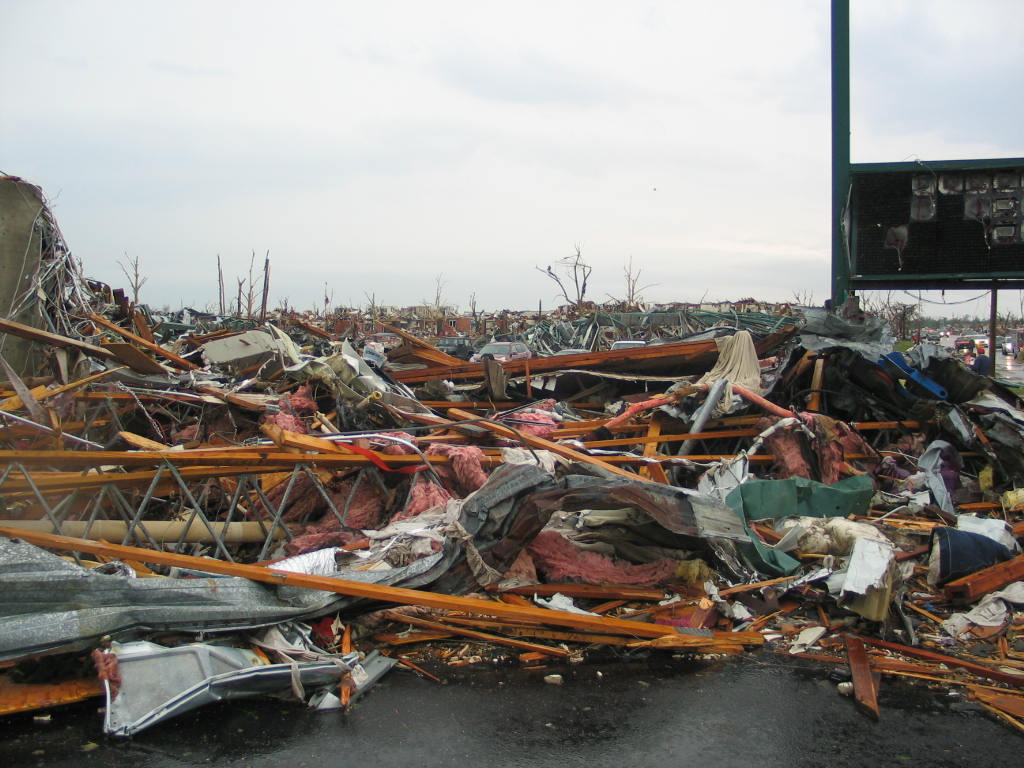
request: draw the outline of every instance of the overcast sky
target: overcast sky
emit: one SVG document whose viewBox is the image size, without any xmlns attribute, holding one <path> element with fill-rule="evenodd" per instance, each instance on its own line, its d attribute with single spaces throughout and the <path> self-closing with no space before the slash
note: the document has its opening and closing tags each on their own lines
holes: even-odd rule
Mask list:
<svg viewBox="0 0 1024 768">
<path fill-rule="evenodd" d="M 829 3 L 825 0 L 613 2 L 193 2 L 0 0 L 0 170 L 39 184 L 51 202 L 65 237 L 91 277 L 125 287 L 119 264 L 137 256 L 148 279 L 141 299 L 155 306 L 212 306 L 217 297 L 216 256 L 223 259 L 229 291 L 268 250 L 272 265 L 270 305 L 322 306 L 325 287 L 334 305 L 413 304 L 432 299 L 439 280 L 445 301 L 467 309 L 473 293 L 480 309 L 553 307 L 556 286 L 536 270 L 573 253 L 577 243 L 593 271 L 588 297 L 599 301 L 625 293 L 624 267 L 630 257 L 649 301 L 828 296 L 830 262 Z M 852 0 L 853 161 L 862 162 L 1024 156 L 1020 75 L 1024 70 L 1024 2 L 1012 0 Z"/>
</svg>

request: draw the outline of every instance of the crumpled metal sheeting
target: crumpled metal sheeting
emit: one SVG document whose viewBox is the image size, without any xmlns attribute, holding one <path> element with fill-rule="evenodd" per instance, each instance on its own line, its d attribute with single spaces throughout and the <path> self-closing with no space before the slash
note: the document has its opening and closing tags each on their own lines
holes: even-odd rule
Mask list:
<svg viewBox="0 0 1024 768">
<path fill-rule="evenodd" d="M 269 587 L 247 579 L 216 577 L 186 579 L 162 577 L 134 578 L 93 573 L 60 557 L 23 542 L 0 538 L 0 617 L 0 661 L 56 650 L 73 651 L 93 647 L 102 636 L 163 630 L 219 632 L 264 627 L 287 620 L 309 618 L 357 604 L 360 599 L 288 586 Z M 462 549 L 453 542 L 439 552 L 403 567 L 381 571 L 337 571 L 336 576 L 370 583 L 419 588 L 433 583 L 452 566 Z"/>
<path fill-rule="evenodd" d="M 262 585 L 242 578 L 185 579 L 158 577 L 144 579 L 94 573 L 24 542 L 0 538 L 0 617 L 0 661 L 56 649 L 76 650 L 95 645 L 99 638 L 130 629 L 138 631 L 182 629 L 214 631 L 258 627 L 321 612 L 332 603 L 334 596 L 309 594 L 303 603 L 294 603 Z"/>
<path fill-rule="evenodd" d="M 336 685 L 347 672 L 358 673 L 356 693 L 363 691 L 397 662 L 375 652 L 359 664 L 355 656 L 314 661 L 269 664 L 247 649 L 207 644 L 194 644 L 170 648 L 147 642 L 134 642 L 115 646 L 122 681 L 116 696 L 108 688 L 104 727 L 105 732 L 119 736 L 130 736 L 158 723 L 209 703 L 217 701 L 291 692 L 297 697 L 306 699 L 306 687 Z"/>
<path fill-rule="evenodd" d="M 870 361 L 875 362 L 883 355 L 892 351 L 894 340 L 887 322 L 880 317 L 864 316 L 860 322 L 845 319 L 822 308 L 803 308 L 805 325 L 800 334 L 800 343 L 806 350 L 815 351 L 838 347 L 854 350 Z"/>
<path fill-rule="evenodd" d="M 557 485 L 551 476 L 537 465 L 502 465 L 492 472 L 485 484 L 463 501 L 459 521 L 464 530 L 470 535 L 473 546 L 486 567 L 503 573 L 511 567 L 522 551 L 547 522 L 551 511 L 540 510 L 530 503 L 538 493 Z M 462 549 L 458 564 L 431 586 L 432 590 L 454 594 L 465 594 L 478 588 L 478 583 Z"/>
</svg>

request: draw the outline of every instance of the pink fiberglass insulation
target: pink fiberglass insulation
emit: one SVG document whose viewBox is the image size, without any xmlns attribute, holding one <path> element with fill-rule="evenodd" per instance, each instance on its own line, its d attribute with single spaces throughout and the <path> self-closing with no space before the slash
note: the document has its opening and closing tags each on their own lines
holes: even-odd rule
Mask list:
<svg viewBox="0 0 1024 768">
<path fill-rule="evenodd" d="M 308 429 L 302 419 L 293 414 L 282 412 L 274 414 L 264 414 L 260 421 L 265 424 L 275 424 L 283 429 L 301 434 L 308 434 Z"/>
<path fill-rule="evenodd" d="M 536 584 L 540 583 L 535 564 L 526 549 L 523 549 L 510 567 L 503 575 L 503 581 L 512 581 L 519 584 Z"/>
<path fill-rule="evenodd" d="M 289 489 L 290 479 L 277 484 L 267 492 L 267 499 L 274 507 L 279 507 L 284 499 L 284 493 L 288 491 L 287 504 L 287 509 L 282 518 L 284 522 L 305 522 L 316 519 L 322 515 L 328 508 L 326 501 L 308 474 L 303 473 L 297 476 Z"/>
<path fill-rule="evenodd" d="M 555 530 L 542 530 L 529 546 L 529 552 L 539 572 L 543 573 L 549 582 L 573 581 L 590 584 L 609 584 L 655 586 L 673 581 L 678 563 L 667 558 L 640 565 L 628 563 L 593 552 L 581 550 Z"/>
<path fill-rule="evenodd" d="M 445 489 L 433 482 L 423 477 L 417 476 L 414 480 L 409 499 L 405 508 L 393 516 L 391 522 L 412 518 L 429 509 L 440 506 L 445 506 L 452 497 Z"/>
<path fill-rule="evenodd" d="M 385 511 L 385 500 L 379 488 L 365 478 L 356 486 L 356 478 L 348 478 L 332 486 L 329 492 L 333 503 L 338 512 L 344 519 L 347 527 L 353 529 L 376 529 L 386 522 L 383 518 Z M 340 528 L 341 524 L 333 513 L 328 510 L 319 523 L 321 530 L 334 530 Z"/>
<path fill-rule="evenodd" d="M 804 433 L 791 430 L 781 430 L 774 433 L 765 440 L 765 444 L 773 456 L 775 468 L 775 476 L 779 479 L 786 479 L 792 477 L 801 477 L 811 479 L 816 479 L 810 463 L 804 453 L 806 441 Z M 778 419 L 758 421 L 757 429 L 764 429 Z"/>
<path fill-rule="evenodd" d="M 317 404 L 310 396 L 310 389 L 309 385 L 301 385 L 292 393 L 287 396 L 287 401 L 292 411 L 297 414 L 308 415 L 313 414 L 320 409 Z"/>
<path fill-rule="evenodd" d="M 807 436 L 802 432 L 790 429 L 777 432 L 765 440 L 765 444 L 772 453 L 775 463 L 777 477 L 781 479 L 797 476 L 832 484 L 848 477 L 866 472 L 853 464 L 845 457 L 855 454 L 876 457 L 874 449 L 849 425 L 820 414 L 814 414 L 812 428 L 815 438 L 809 445 Z M 765 419 L 757 423 L 759 429 L 767 429 L 776 419 Z M 877 458 L 858 460 L 871 467 L 877 462 Z M 816 458 L 817 471 L 813 468 L 810 459 L 812 453 Z"/>
<path fill-rule="evenodd" d="M 350 544 L 363 538 L 361 534 L 355 531 L 341 530 L 326 532 L 309 532 L 315 527 L 311 526 L 304 534 L 297 536 L 285 545 L 285 552 L 288 557 L 330 547 L 340 547 Z"/>
<path fill-rule="evenodd" d="M 558 423 L 550 413 L 532 411 L 512 414 L 505 421 L 510 427 L 525 434 L 546 438 L 558 429 Z"/>
<path fill-rule="evenodd" d="M 815 416 L 814 431 L 816 435 L 821 475 L 821 482 L 831 484 L 854 475 L 865 474 L 864 470 L 853 465 L 846 459 L 847 455 L 864 455 L 875 458 L 857 460 L 861 463 L 870 464 L 873 468 L 878 462 L 876 451 L 848 424 L 819 414 Z"/>
<path fill-rule="evenodd" d="M 179 429 L 172 429 L 171 434 L 172 443 L 177 445 L 184 444 L 198 439 L 201 432 L 201 426 L 198 423 L 185 426 Z"/>
<path fill-rule="evenodd" d="M 435 465 L 434 468 L 447 486 L 455 489 L 463 498 L 481 487 L 487 481 L 487 475 L 483 468 L 484 455 L 479 447 L 468 445 L 454 445 L 437 443 L 430 446 L 425 452 L 425 456 L 447 456 L 451 461 L 445 465 Z"/>
</svg>

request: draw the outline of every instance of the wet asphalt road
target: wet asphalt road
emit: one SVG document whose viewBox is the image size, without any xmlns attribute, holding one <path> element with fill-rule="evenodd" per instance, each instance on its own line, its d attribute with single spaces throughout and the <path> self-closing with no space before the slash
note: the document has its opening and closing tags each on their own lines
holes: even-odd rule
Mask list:
<svg viewBox="0 0 1024 768">
<path fill-rule="evenodd" d="M 349 714 L 311 712 L 294 703 L 265 700 L 219 704 L 154 727 L 129 741 L 104 738 L 95 704 L 54 712 L 50 723 L 38 724 L 29 717 L 1 720 L 0 761 L 7 766 L 109 766 L 117 768 L 175 768 L 187 766 L 419 766 L 557 766 L 561 768 L 647 765 L 742 766 L 915 766 L 1020 765 L 1024 736 L 993 720 L 964 699 L 886 678 L 881 685 L 881 721 L 874 723 L 856 711 L 851 700 L 838 694 L 823 667 L 766 652 L 715 664 L 674 660 L 527 671 L 465 668 L 450 672 L 447 685 L 439 685 L 399 669 L 388 674 Z M 555 670 L 565 673 L 563 686 L 544 684 L 542 676 Z"/>
</svg>

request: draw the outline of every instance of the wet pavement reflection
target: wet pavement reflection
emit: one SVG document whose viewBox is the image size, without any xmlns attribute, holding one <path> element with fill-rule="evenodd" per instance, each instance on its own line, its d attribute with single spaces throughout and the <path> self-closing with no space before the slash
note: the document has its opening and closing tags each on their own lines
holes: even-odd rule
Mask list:
<svg viewBox="0 0 1024 768">
<path fill-rule="evenodd" d="M 615 766 L 647 764 L 718 766 L 846 766 L 916 764 L 930 766 L 966 766 L 983 759 L 990 764 L 1017 765 L 1024 739 L 964 699 L 886 678 L 881 689 L 882 720 L 873 723 L 855 710 L 852 700 L 839 695 L 821 666 L 766 652 L 735 660 L 709 664 L 669 659 L 529 671 L 462 668 L 442 686 L 400 670 L 390 674 L 348 714 L 311 712 L 294 703 L 267 700 L 216 705 L 155 727 L 129 741 L 103 737 L 95 706 L 56 711 L 48 724 L 25 718 L 6 721 L 0 755 L 8 765 L 71 766 L 94 765 L 154 768 L 203 765 L 262 766 L 586 766 Z M 543 674 L 562 672 L 564 686 L 544 684 Z"/>
</svg>

